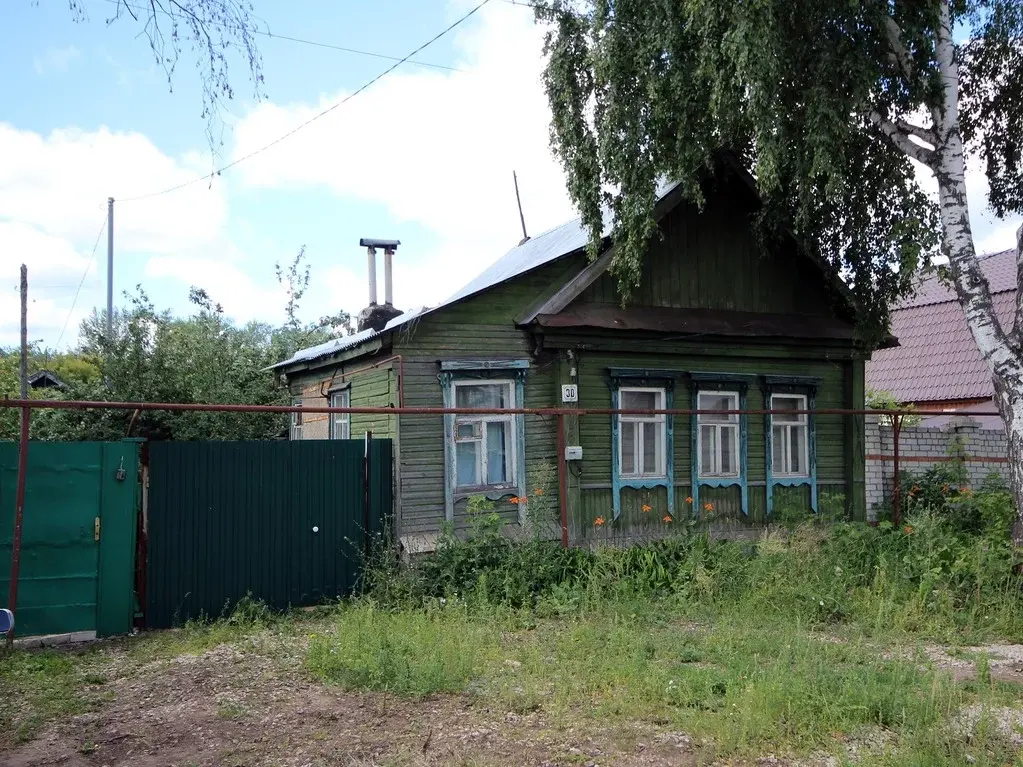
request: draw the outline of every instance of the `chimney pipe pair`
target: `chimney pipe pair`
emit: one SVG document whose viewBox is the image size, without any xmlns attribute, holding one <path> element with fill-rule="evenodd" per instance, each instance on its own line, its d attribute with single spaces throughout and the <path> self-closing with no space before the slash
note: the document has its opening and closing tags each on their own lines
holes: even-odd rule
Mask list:
<svg viewBox="0 0 1023 767">
<path fill-rule="evenodd" d="M 384 283 L 385 305 L 393 307 L 392 276 L 392 261 L 394 253 L 400 244 L 399 240 L 386 240 L 362 238 L 359 245 L 367 248 L 369 285 L 369 306 L 377 306 L 376 250 L 379 246 L 384 249 Z"/>
</svg>

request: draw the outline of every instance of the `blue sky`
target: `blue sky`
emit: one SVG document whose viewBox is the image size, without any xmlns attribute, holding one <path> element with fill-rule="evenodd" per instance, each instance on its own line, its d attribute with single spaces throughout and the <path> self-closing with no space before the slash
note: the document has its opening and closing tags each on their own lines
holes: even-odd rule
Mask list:
<svg viewBox="0 0 1023 767">
<path fill-rule="evenodd" d="M 201 176 L 212 168 L 195 59 L 183 51 L 171 90 L 138 26 L 128 17 L 106 24 L 115 7 L 111 0 L 84 0 L 87 18 L 73 21 L 66 0 L 6 0 L 0 40 L 0 273 L 0 347 L 17 341 L 17 267 L 26 261 L 31 274 L 30 338 L 51 345 L 73 342 L 82 316 L 105 300 L 105 235 L 91 259 L 105 216 L 106 197 L 115 196 L 116 295 L 141 283 L 158 306 L 186 312 L 189 285 L 203 286 L 238 320 L 280 321 L 285 300 L 272 274 L 275 261 L 288 261 L 305 244 L 314 279 L 302 311 L 307 320 L 343 309 L 355 312 L 367 303 L 365 254 L 357 245 L 360 236 L 401 239 L 395 266 L 395 303 L 405 309 L 442 300 L 507 251 L 521 236 L 510 173 L 518 171 L 529 232 L 536 233 L 573 217 L 560 170 L 548 150 L 548 113 L 540 82 L 540 35 L 527 8 L 496 0 L 416 58 L 459 71 L 404 65 L 363 93 L 285 141 L 228 171 L 213 183 L 192 183 L 181 190 L 133 202 L 126 198 L 161 190 Z M 267 99 L 256 103 L 244 60 L 230 59 L 234 91 L 216 164 L 224 164 L 266 145 L 388 68 L 392 62 L 259 35 Z M 421 45 L 469 10 L 479 0 L 253 0 L 262 31 L 401 57 Z M 1011 247 L 1015 222 L 997 222 L 982 212 L 984 185 L 974 173 L 970 191 L 979 250 Z M 81 294 L 72 310 L 72 301 L 84 273 Z"/>
<path fill-rule="evenodd" d="M 520 235 L 510 173 L 519 171 L 528 223 L 535 233 L 573 216 L 559 169 L 549 154 L 546 107 L 539 83 L 540 39 L 528 9 L 497 0 L 415 58 L 460 71 L 405 65 L 315 124 L 209 183 L 134 202 L 127 198 L 167 188 L 209 172 L 212 167 L 195 58 L 183 51 L 171 88 L 137 25 L 128 17 L 106 24 L 116 6 L 109 0 L 86 0 L 87 18 L 75 22 L 64 0 L 12 0 L 0 35 L 0 105 L 0 194 L 0 346 L 16 341 L 16 271 L 22 260 L 30 265 L 30 337 L 49 344 L 73 342 L 79 320 L 105 296 L 105 233 L 86 275 L 109 195 L 115 199 L 116 295 L 141 283 L 158 306 L 185 312 L 189 285 L 202 285 L 238 319 L 280 320 L 285 303 L 273 275 L 274 262 L 290 260 L 304 244 L 314 279 L 302 313 L 309 319 L 341 309 L 357 312 L 367 301 L 365 256 L 359 237 L 399 238 L 403 242 L 395 262 L 395 300 L 403 308 L 440 301 L 516 243 Z M 234 91 L 216 164 L 221 165 L 268 143 L 379 74 L 393 62 L 260 35 L 266 98 L 257 103 L 244 59 L 230 59 Z M 476 5 L 465 0 L 308 0 L 300 4 L 255 0 L 260 28 L 271 33 L 401 57 L 425 42 Z M 83 274 L 83 287 L 73 312 L 71 304 Z"/>
</svg>

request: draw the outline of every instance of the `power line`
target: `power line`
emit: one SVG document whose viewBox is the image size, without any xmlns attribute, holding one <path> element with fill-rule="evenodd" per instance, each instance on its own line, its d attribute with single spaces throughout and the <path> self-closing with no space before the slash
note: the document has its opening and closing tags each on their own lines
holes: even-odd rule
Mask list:
<svg viewBox="0 0 1023 767">
<path fill-rule="evenodd" d="M 271 142 L 205 175 L 160 191 L 131 197 L 119 198 L 119 203 L 128 202 L 160 196 L 172 192 L 201 181 L 212 180 L 227 170 L 265 151 L 282 142 L 317 120 L 332 112 L 360 94 L 403 64 L 444 36 L 471 17 L 491 0 L 483 0 L 479 4 L 429 40 L 341 100 L 328 107 Z"/>
<path fill-rule="evenodd" d="M 107 219 L 104 215 L 103 223 L 95 241 L 93 249 L 77 289 L 75 295 L 56 345 L 58 349 L 76 304 L 82 287 L 92 265 L 99 242 L 107 225 Z"/>
<path fill-rule="evenodd" d="M 246 30 L 252 33 L 274 39 L 279 39 L 297 43 L 369 57 L 394 61 L 404 61 L 398 57 L 371 51 L 367 51 L 323 42 L 310 40 L 271 32 L 268 26 L 266 30 L 253 27 Z M 447 65 L 409 59 L 406 63 L 449 71 L 460 72 L 464 70 Z M 147 13 L 151 10 L 128 4 L 123 0 L 107 0 L 105 1 L 116 6 L 123 6 L 138 13 Z M 206 25 L 227 30 L 242 30 L 242 27 L 210 21 Z"/>
</svg>

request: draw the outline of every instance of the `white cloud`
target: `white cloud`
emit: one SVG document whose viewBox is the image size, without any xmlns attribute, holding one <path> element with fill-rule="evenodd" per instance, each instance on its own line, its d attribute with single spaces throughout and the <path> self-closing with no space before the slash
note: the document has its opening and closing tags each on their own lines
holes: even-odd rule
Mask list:
<svg viewBox="0 0 1023 767">
<path fill-rule="evenodd" d="M 43 135 L 0 122 L 0 286 L 17 284 L 19 264 L 28 263 L 33 304 L 30 313 L 31 336 L 54 344 L 71 308 L 74 294 L 106 218 L 106 197 L 123 191 L 128 195 L 166 188 L 191 179 L 202 172 L 191 159 L 176 160 L 162 153 L 142 134 L 113 132 L 104 127 L 90 133 L 72 127 Z M 222 186 L 199 183 L 160 197 L 115 204 L 115 245 L 121 262 L 157 255 L 226 251 L 222 236 L 227 211 Z M 102 282 L 97 270 L 106 252 L 104 236 L 63 341 L 73 342 L 81 316 L 103 299 Z M 18 342 L 18 302 L 10 303 L 7 289 L 1 291 L 0 307 L 0 347 Z"/>
<path fill-rule="evenodd" d="M 19 289 L 21 264 L 27 265 L 29 289 L 28 325 L 30 342 L 45 338 L 55 341 L 66 323 L 72 337 L 86 310 L 79 304 L 69 318 L 70 305 L 77 285 L 82 282 L 83 290 L 95 288 L 95 265 L 90 267 L 87 255 L 78 251 L 67 240 L 49 235 L 22 222 L 0 221 L 0 253 L 6 254 L 0 261 L 0 346 L 16 343 L 20 335 L 20 306 Z"/>
<path fill-rule="evenodd" d="M 106 197 L 119 195 L 130 196 L 166 188 L 194 179 L 202 170 L 194 165 L 166 156 L 143 134 L 112 132 L 104 126 L 91 133 L 74 128 L 56 130 L 45 136 L 0 122 L 0 216 L 32 225 L 48 233 L 66 238 L 94 238 L 106 212 Z M 164 196 L 115 204 L 115 232 L 118 249 L 164 252 L 173 252 L 210 241 L 218 235 L 226 216 L 226 205 L 220 184 L 198 183 Z"/>
<path fill-rule="evenodd" d="M 342 197 L 363 199 L 384 206 L 396 223 L 415 222 L 435 233 L 442 246 L 427 253 L 422 243 L 404 241 L 395 261 L 395 301 L 401 305 L 433 303 L 446 297 L 522 239 L 511 172 L 518 171 L 527 226 L 532 235 L 573 217 L 560 167 L 549 152 L 549 116 L 546 99 L 539 80 L 542 66 L 541 33 L 527 9 L 493 2 L 463 27 L 455 42 L 460 52 L 454 73 L 403 67 L 284 142 L 238 166 L 242 181 L 256 187 L 319 187 Z M 235 158 L 263 146 L 348 94 L 327 94 L 317 104 L 261 104 L 235 125 Z M 330 280 L 346 286 L 343 300 L 356 301 L 345 309 L 366 305 L 365 267 L 350 271 L 336 269 Z M 390 232 L 365 232 L 365 236 L 394 236 Z"/>
<path fill-rule="evenodd" d="M 80 52 L 74 45 L 61 48 L 49 47 L 45 53 L 33 57 L 33 63 L 36 73 L 41 75 L 50 72 L 57 72 L 62 73 L 67 71 L 71 62 L 80 57 Z"/>
<path fill-rule="evenodd" d="M 155 256 L 146 261 L 145 276 L 150 279 L 160 279 L 175 280 L 190 287 L 194 286 L 206 289 L 212 299 L 222 305 L 227 315 L 243 322 L 255 318 L 261 321 L 278 322 L 284 321 L 282 310 L 287 300 L 286 292 L 275 282 L 271 286 L 257 283 L 235 260 L 219 257 Z"/>
</svg>

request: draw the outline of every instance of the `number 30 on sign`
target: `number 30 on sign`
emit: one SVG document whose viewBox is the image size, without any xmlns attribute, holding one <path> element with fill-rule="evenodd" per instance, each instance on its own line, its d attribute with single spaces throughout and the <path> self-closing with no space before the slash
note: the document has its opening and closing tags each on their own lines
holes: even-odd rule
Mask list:
<svg viewBox="0 0 1023 767">
<path fill-rule="evenodd" d="M 562 387 L 562 402 L 567 403 L 573 403 L 578 401 L 578 388 L 576 384 L 564 384 Z"/>
</svg>

